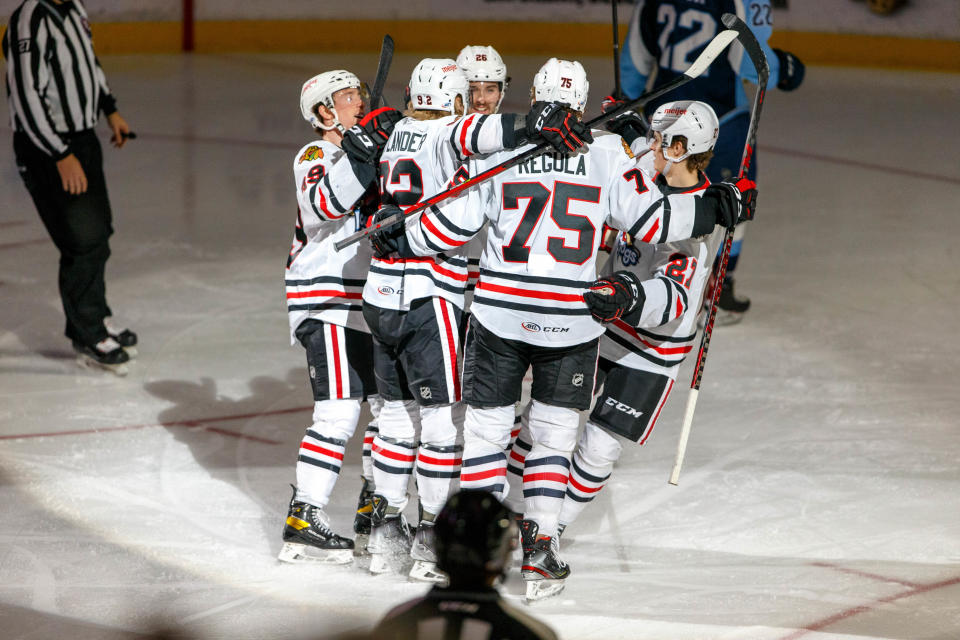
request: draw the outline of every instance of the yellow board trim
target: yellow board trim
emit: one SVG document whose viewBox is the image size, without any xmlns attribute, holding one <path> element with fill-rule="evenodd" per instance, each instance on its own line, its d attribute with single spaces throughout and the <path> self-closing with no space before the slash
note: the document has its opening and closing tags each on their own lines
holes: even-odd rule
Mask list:
<svg viewBox="0 0 960 640">
<path fill-rule="evenodd" d="M 195 24 L 195 51 L 202 53 L 239 52 L 356 52 L 377 51 L 384 32 L 392 35 L 400 52 L 431 54 L 447 52 L 451 55 L 460 49 L 467 40 L 492 44 L 504 54 L 556 54 L 570 57 L 611 55 L 609 24 L 599 24 L 491 21 L 487 22 L 451 21 L 272 21 L 203 21 Z M 960 72 L 960 41 L 848 34 L 775 31 L 770 44 L 793 52 L 807 64 L 875 67 L 937 71 Z M 182 50 L 182 25 L 178 22 L 138 22 L 134 23 L 101 23 L 92 25 L 98 54 L 149 53 L 173 53 Z M 621 25 L 622 37 L 626 36 L 626 25 Z"/>
</svg>

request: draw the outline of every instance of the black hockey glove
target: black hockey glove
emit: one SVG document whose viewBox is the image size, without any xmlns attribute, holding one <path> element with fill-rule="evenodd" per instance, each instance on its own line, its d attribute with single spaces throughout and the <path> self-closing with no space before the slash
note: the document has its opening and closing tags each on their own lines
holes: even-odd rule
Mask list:
<svg viewBox="0 0 960 640">
<path fill-rule="evenodd" d="M 352 160 L 365 164 L 374 165 L 378 163 L 382 151 L 396 123 L 404 117 L 400 111 L 389 107 L 383 107 L 373 111 L 367 115 L 345 133 L 341 145 L 343 149 Z"/>
<path fill-rule="evenodd" d="M 415 257 L 406 240 L 405 229 L 405 222 L 401 217 L 399 221 L 371 232 L 368 236 L 374 255 L 380 258 L 385 258 L 393 254 L 403 257 Z M 368 226 L 375 226 L 387 218 L 397 214 L 402 214 L 403 210 L 395 205 L 383 205 L 369 221 Z"/>
<path fill-rule="evenodd" d="M 711 206 L 716 217 L 716 224 L 732 229 L 739 223 L 753 219 L 757 194 L 756 182 L 742 178 L 735 183 L 726 181 L 712 184 L 704 191 L 702 198 L 707 205 Z"/>
<path fill-rule="evenodd" d="M 566 153 L 575 151 L 586 144 L 594 141 L 589 129 L 561 103 L 540 101 L 533 104 L 526 118 L 526 129 L 530 138 L 542 138 L 558 151 Z"/>
<path fill-rule="evenodd" d="M 632 145 L 638 138 L 645 136 L 649 127 L 642 117 L 633 111 L 626 111 L 604 123 L 607 130 L 624 138 L 628 145 Z"/>
<path fill-rule="evenodd" d="M 582 296 L 595 320 L 603 324 L 611 323 L 619 319 L 624 315 L 642 308 L 645 301 L 645 294 L 639 279 L 634 273 L 627 271 L 620 271 L 599 279 L 590 285 L 589 290 Z"/>
<path fill-rule="evenodd" d="M 608 131 L 619 135 L 625 139 L 629 146 L 638 138 L 645 135 L 649 127 L 642 117 L 632 110 L 628 110 L 609 120 L 604 125 Z M 625 100 L 616 98 L 611 95 L 602 99 L 601 106 L 601 111 L 605 114 L 627 104 Z"/>
<path fill-rule="evenodd" d="M 789 52 L 774 48 L 773 51 L 777 56 L 779 63 L 779 72 L 777 88 L 784 91 L 792 91 L 799 87 L 803 81 L 805 73 L 805 65 L 793 54 Z"/>
<path fill-rule="evenodd" d="M 602 99 L 601 106 L 601 112 L 605 114 L 620 107 L 626 103 L 626 100 L 612 96 L 614 95 L 608 95 Z"/>
</svg>

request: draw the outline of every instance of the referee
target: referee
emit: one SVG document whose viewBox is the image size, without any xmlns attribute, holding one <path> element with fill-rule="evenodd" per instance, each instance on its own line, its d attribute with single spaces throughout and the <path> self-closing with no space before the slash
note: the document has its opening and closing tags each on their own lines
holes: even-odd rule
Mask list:
<svg viewBox="0 0 960 640">
<path fill-rule="evenodd" d="M 104 271 L 110 253 L 109 238 L 112 233 L 112 217 L 102 165 L 102 151 L 94 130 L 101 111 L 108 119 L 114 147 L 122 147 L 131 131 L 119 113 L 94 50 L 86 10 L 78 0 L 24 0 L 11 15 L 2 43 L 6 64 L 6 83 L 17 167 L 45 226 L 60 253 L 59 288 L 66 319 L 65 334 L 83 360 L 122 373 L 123 366 L 137 341 L 134 332 L 112 326 L 105 290 Z"/>
</svg>

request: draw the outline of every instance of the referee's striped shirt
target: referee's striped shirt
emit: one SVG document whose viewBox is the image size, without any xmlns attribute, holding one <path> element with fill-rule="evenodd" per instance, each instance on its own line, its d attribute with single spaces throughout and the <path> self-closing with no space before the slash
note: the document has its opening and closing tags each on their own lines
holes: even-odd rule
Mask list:
<svg viewBox="0 0 960 640">
<path fill-rule="evenodd" d="M 86 10 L 78 0 L 57 4 L 51 0 L 26 0 L 13 12 L 3 39 L 3 51 L 6 58 L 6 83 L 12 129 L 25 133 L 36 146 L 57 160 L 70 154 L 67 134 L 94 128 L 101 110 L 106 116 L 116 111 L 115 101 L 109 90 L 104 73 L 94 53 Z"/>
</svg>

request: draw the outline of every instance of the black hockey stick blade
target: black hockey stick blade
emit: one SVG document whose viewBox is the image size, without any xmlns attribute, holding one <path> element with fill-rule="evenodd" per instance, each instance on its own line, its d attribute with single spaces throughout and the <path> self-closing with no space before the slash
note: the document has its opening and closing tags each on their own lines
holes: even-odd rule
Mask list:
<svg viewBox="0 0 960 640">
<path fill-rule="evenodd" d="M 746 175 L 751 164 L 756 142 L 759 119 L 764 102 L 766 87 L 769 77 L 769 64 L 761 46 L 753 33 L 745 23 L 733 14 L 724 14 L 721 19 L 724 25 L 737 32 L 737 39 L 743 46 L 757 72 L 758 86 L 753 100 L 749 125 L 738 174 L 738 180 Z M 719 264 L 716 281 L 691 383 L 691 388 L 699 390 L 715 320 L 720 296 L 733 241 L 733 230 L 727 228 L 724 237 L 722 254 L 718 257 Z"/>
<path fill-rule="evenodd" d="M 371 226 L 360 230 L 335 243 L 334 247 L 338 251 L 359 241 L 379 229 L 391 226 L 410 216 L 458 195 L 464 191 L 517 165 L 551 150 L 552 146 L 544 142 L 458 184 Z M 644 94 L 632 101 L 623 104 L 586 122 L 586 127 L 595 128 L 629 110 L 635 110 L 701 75 L 724 49 L 737 38 L 737 32 L 733 30 L 725 30 L 718 34 L 705 48 L 687 71 L 657 89 Z"/>
<path fill-rule="evenodd" d="M 394 53 L 394 41 L 390 35 L 386 34 L 383 39 L 377 71 L 370 97 L 370 111 L 377 109 L 380 105 L 387 76 L 388 75 Z M 388 106 L 385 101 L 383 105 Z"/>
</svg>

